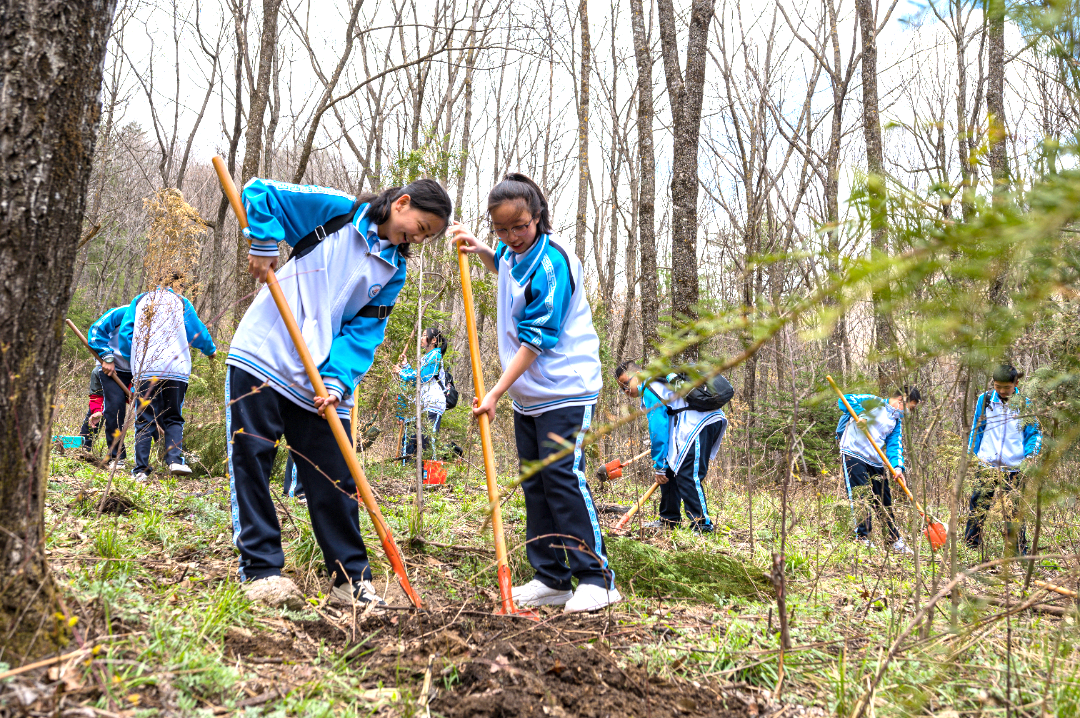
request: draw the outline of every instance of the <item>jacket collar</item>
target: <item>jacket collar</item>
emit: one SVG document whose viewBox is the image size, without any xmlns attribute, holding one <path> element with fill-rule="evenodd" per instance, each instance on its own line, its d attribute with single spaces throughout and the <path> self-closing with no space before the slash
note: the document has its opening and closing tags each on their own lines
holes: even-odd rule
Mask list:
<svg viewBox="0 0 1080 718">
<path fill-rule="evenodd" d="M 373 224 L 368 214 L 370 203 L 363 204 L 352 224 L 359 234 L 362 240 L 366 243 L 369 253 L 385 261 L 393 267 L 397 267 L 399 260 L 403 260 L 397 246 L 390 244 L 384 249 L 379 249 L 382 243 L 377 234 L 377 225 Z"/>
<path fill-rule="evenodd" d="M 526 284 L 546 252 L 550 239 L 548 234 L 542 234 L 531 248 L 523 255 L 518 255 L 508 249 L 507 258 L 511 263 L 510 275 L 519 286 Z"/>
</svg>

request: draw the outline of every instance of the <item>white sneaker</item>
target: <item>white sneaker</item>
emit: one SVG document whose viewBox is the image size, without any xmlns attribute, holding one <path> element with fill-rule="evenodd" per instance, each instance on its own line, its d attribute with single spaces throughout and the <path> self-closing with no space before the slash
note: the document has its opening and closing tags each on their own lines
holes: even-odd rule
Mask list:
<svg viewBox="0 0 1080 718">
<path fill-rule="evenodd" d="M 560 590 L 549 587 L 535 578 L 527 584 L 512 588 L 512 598 L 515 605 L 526 606 L 564 605 L 575 595 L 569 590 Z"/>
<path fill-rule="evenodd" d="M 305 608 L 305 601 L 303 595 L 293 581 L 281 575 L 276 575 L 250 581 L 244 584 L 245 595 L 250 602 L 261 602 L 275 608 L 286 607 L 292 610 L 299 610 Z"/>
<path fill-rule="evenodd" d="M 169 470 L 173 476 L 187 476 L 192 473 L 192 469 L 186 464 L 177 462 L 169 465 Z"/>
<path fill-rule="evenodd" d="M 370 581 L 363 581 L 352 585 L 348 583 L 343 584 L 333 587 L 332 592 L 332 597 L 350 606 L 354 600 L 359 604 L 364 605 L 373 603 L 377 606 L 383 606 L 387 604 L 377 593 L 373 585 Z"/>
<path fill-rule="evenodd" d="M 137 482 L 146 482 L 149 477 L 145 472 L 138 472 L 133 475 L 133 479 Z"/>
<path fill-rule="evenodd" d="M 112 471 L 121 470 L 125 468 L 125 460 L 112 460 L 107 466 L 107 470 Z"/>
<path fill-rule="evenodd" d="M 912 555 L 914 552 L 910 547 L 909 548 L 901 537 L 892 545 L 891 550 L 895 553 Z"/>
<path fill-rule="evenodd" d="M 579 584 L 571 599 L 566 602 L 564 609 L 565 613 L 593 611 L 599 610 L 607 606 L 621 601 L 622 597 L 617 589 L 609 589 L 589 584 Z"/>
</svg>

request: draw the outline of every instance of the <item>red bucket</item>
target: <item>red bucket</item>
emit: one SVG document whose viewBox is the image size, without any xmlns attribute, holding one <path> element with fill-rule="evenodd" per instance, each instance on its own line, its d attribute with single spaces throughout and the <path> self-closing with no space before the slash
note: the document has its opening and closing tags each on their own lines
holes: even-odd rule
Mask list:
<svg viewBox="0 0 1080 718">
<path fill-rule="evenodd" d="M 423 483 L 434 485 L 445 483 L 447 475 L 442 462 L 430 460 L 423 461 L 424 476 Z"/>
</svg>

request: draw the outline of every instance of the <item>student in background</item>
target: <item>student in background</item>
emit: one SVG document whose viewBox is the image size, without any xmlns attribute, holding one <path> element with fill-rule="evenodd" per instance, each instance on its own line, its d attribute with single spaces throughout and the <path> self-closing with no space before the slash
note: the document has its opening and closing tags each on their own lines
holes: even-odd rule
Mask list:
<svg viewBox="0 0 1080 718">
<path fill-rule="evenodd" d="M 442 417 L 446 410 L 445 393 L 440 381 L 447 341 L 438 328 L 430 327 L 424 330 L 421 340 L 422 357 L 419 372 L 421 409 L 428 421 L 422 428 L 421 452 L 433 447 Z M 395 368 L 404 387 L 399 405 L 403 410 L 400 417 L 404 423 L 402 454 L 403 461 L 415 456 L 417 449 L 416 414 L 416 390 L 417 372 L 408 361 L 404 361 Z"/>
<path fill-rule="evenodd" d="M 126 448 L 121 436 L 126 419 L 128 397 L 119 385 L 108 377 L 115 375 L 126 386 L 130 388 L 132 383 L 129 357 L 120 352 L 120 332 L 129 304 L 109 309 L 91 325 L 87 336 L 89 345 L 102 359 L 101 369 L 106 378 L 102 380 L 103 400 L 102 415 L 110 462 L 109 469 L 123 469 L 126 458 Z M 139 299 L 144 295 L 139 295 L 135 300 Z"/>
<path fill-rule="evenodd" d="M 88 451 L 92 450 L 92 446 L 100 429 L 104 402 L 102 386 L 102 373 L 100 364 L 95 363 L 90 380 L 88 410 L 80 431 L 80 435 L 83 439 L 83 448 Z"/>
<path fill-rule="evenodd" d="M 515 439 L 521 462 L 539 461 L 565 449 L 548 436 L 555 433 L 575 449 L 537 472 L 521 485 L 526 505 L 526 554 L 536 572 L 533 581 L 513 589 L 513 600 L 520 605 L 564 605 L 566 612 L 597 610 L 621 600 L 606 554 L 595 505 L 584 474 L 583 436 L 590 426 L 602 383 L 599 344 L 585 292 L 582 264 L 571 248 L 553 235 L 546 198 L 531 177 L 512 172 L 489 192 L 487 207 L 492 229 L 500 241 L 493 250 L 460 224 L 449 230 L 463 252 L 476 254 L 488 270 L 498 274 L 497 305 L 497 330 L 503 374 L 485 396 L 475 398 L 474 415 L 486 414 L 494 420 L 497 402 L 507 392 L 513 398 Z M 577 542 L 578 547 L 567 551 L 561 546 Z M 571 591 L 574 576 L 579 580 L 576 590 Z"/>
<path fill-rule="evenodd" d="M 996 491 L 1001 490 L 1006 533 L 1006 550 L 1015 555 L 1026 555 L 1028 548 L 1025 530 L 1021 518 L 1021 499 L 1025 469 L 1033 463 L 1041 451 L 1042 437 L 1040 425 L 1028 398 L 1019 393 L 1018 384 L 1024 374 L 1010 364 L 1002 364 L 994 372 L 992 389 L 980 395 L 976 403 L 975 417 L 969 437 L 968 450 L 975 460 L 975 487 L 969 502 L 969 514 L 965 531 L 965 541 L 971 548 L 980 548 L 984 539 L 983 531 L 986 515 L 992 504 Z"/>
<path fill-rule="evenodd" d="M 863 431 L 863 427 L 867 428 L 876 445 L 882 449 L 898 475 L 902 478 L 905 464 L 903 446 L 902 423 L 905 412 L 914 409 L 922 399 L 918 388 L 897 389 L 888 401 L 871 394 L 850 394 L 845 397 L 859 418 L 853 423 L 842 401 L 837 402 L 842 413 L 836 432 L 849 499 L 858 522 L 855 531 L 856 539 L 871 548 L 872 514 L 877 513 L 883 525 L 882 531 L 894 552 L 908 554 L 913 552 L 902 539 L 896 526 L 892 507 L 891 486 L 880 458 Z"/>
<path fill-rule="evenodd" d="M 129 307 L 121 327 L 120 352 L 130 355 L 137 401 L 150 401 L 138 414 L 135 424 L 135 464 L 132 476 L 138 481 L 146 481 L 151 473 L 150 460 L 152 442 L 163 442 L 165 451 L 165 461 L 171 474 L 175 476 L 186 476 L 192 473 L 183 456 L 183 405 L 191 370 L 191 356 L 189 347 L 193 346 L 213 360 L 216 347 L 207 329 L 188 300 L 183 295 L 184 276 L 174 272 L 162 285 L 136 298 Z"/>
<path fill-rule="evenodd" d="M 693 531 L 700 533 L 712 533 L 715 527 L 710 516 L 702 482 L 707 477 L 710 462 L 717 454 L 728 424 L 722 409 L 706 412 L 691 409 L 684 398 L 678 396 L 666 380 L 643 381 L 638 365 L 632 361 L 624 361 L 615 368 L 615 376 L 624 393 L 631 397 L 641 397 L 641 407 L 647 411 L 654 471 L 661 493 L 659 520 L 644 525 L 649 528 L 675 528 L 681 525 L 684 510 Z"/>
</svg>

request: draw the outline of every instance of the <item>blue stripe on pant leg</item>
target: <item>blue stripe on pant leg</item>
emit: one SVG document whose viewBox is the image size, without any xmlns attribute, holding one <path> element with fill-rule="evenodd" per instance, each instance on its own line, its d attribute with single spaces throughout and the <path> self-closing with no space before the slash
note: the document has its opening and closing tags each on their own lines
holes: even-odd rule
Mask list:
<svg viewBox="0 0 1080 718">
<path fill-rule="evenodd" d="M 235 479 L 236 474 L 233 463 L 233 445 L 232 420 L 231 416 L 232 410 L 231 385 L 231 368 L 226 366 L 225 392 L 226 396 L 225 424 L 227 444 L 227 463 L 230 481 L 231 514 L 233 529 L 233 544 L 238 546 L 238 541 L 241 531 Z M 243 570 L 243 558 L 239 557 L 239 574 L 241 581 L 246 580 Z"/>
<path fill-rule="evenodd" d="M 706 501 L 699 473 L 700 463 L 700 434 L 695 440 L 695 449 L 693 479 L 699 500 L 704 521 L 706 526 L 711 526 L 712 523 L 708 513 Z"/>
<path fill-rule="evenodd" d="M 609 585 L 613 585 L 614 579 L 614 573 L 610 571 L 608 564 L 608 558 L 602 550 L 602 543 L 601 528 L 597 517 L 597 513 L 588 488 L 586 478 L 580 467 L 582 459 L 582 444 L 584 436 L 591 424 L 592 406 L 586 406 L 584 410 L 581 430 L 578 434 L 575 443 L 573 471 L 578 480 L 578 486 L 587 509 L 594 535 L 594 544 L 593 548 L 597 555 L 606 574 L 610 573 L 609 579 Z"/>
</svg>

